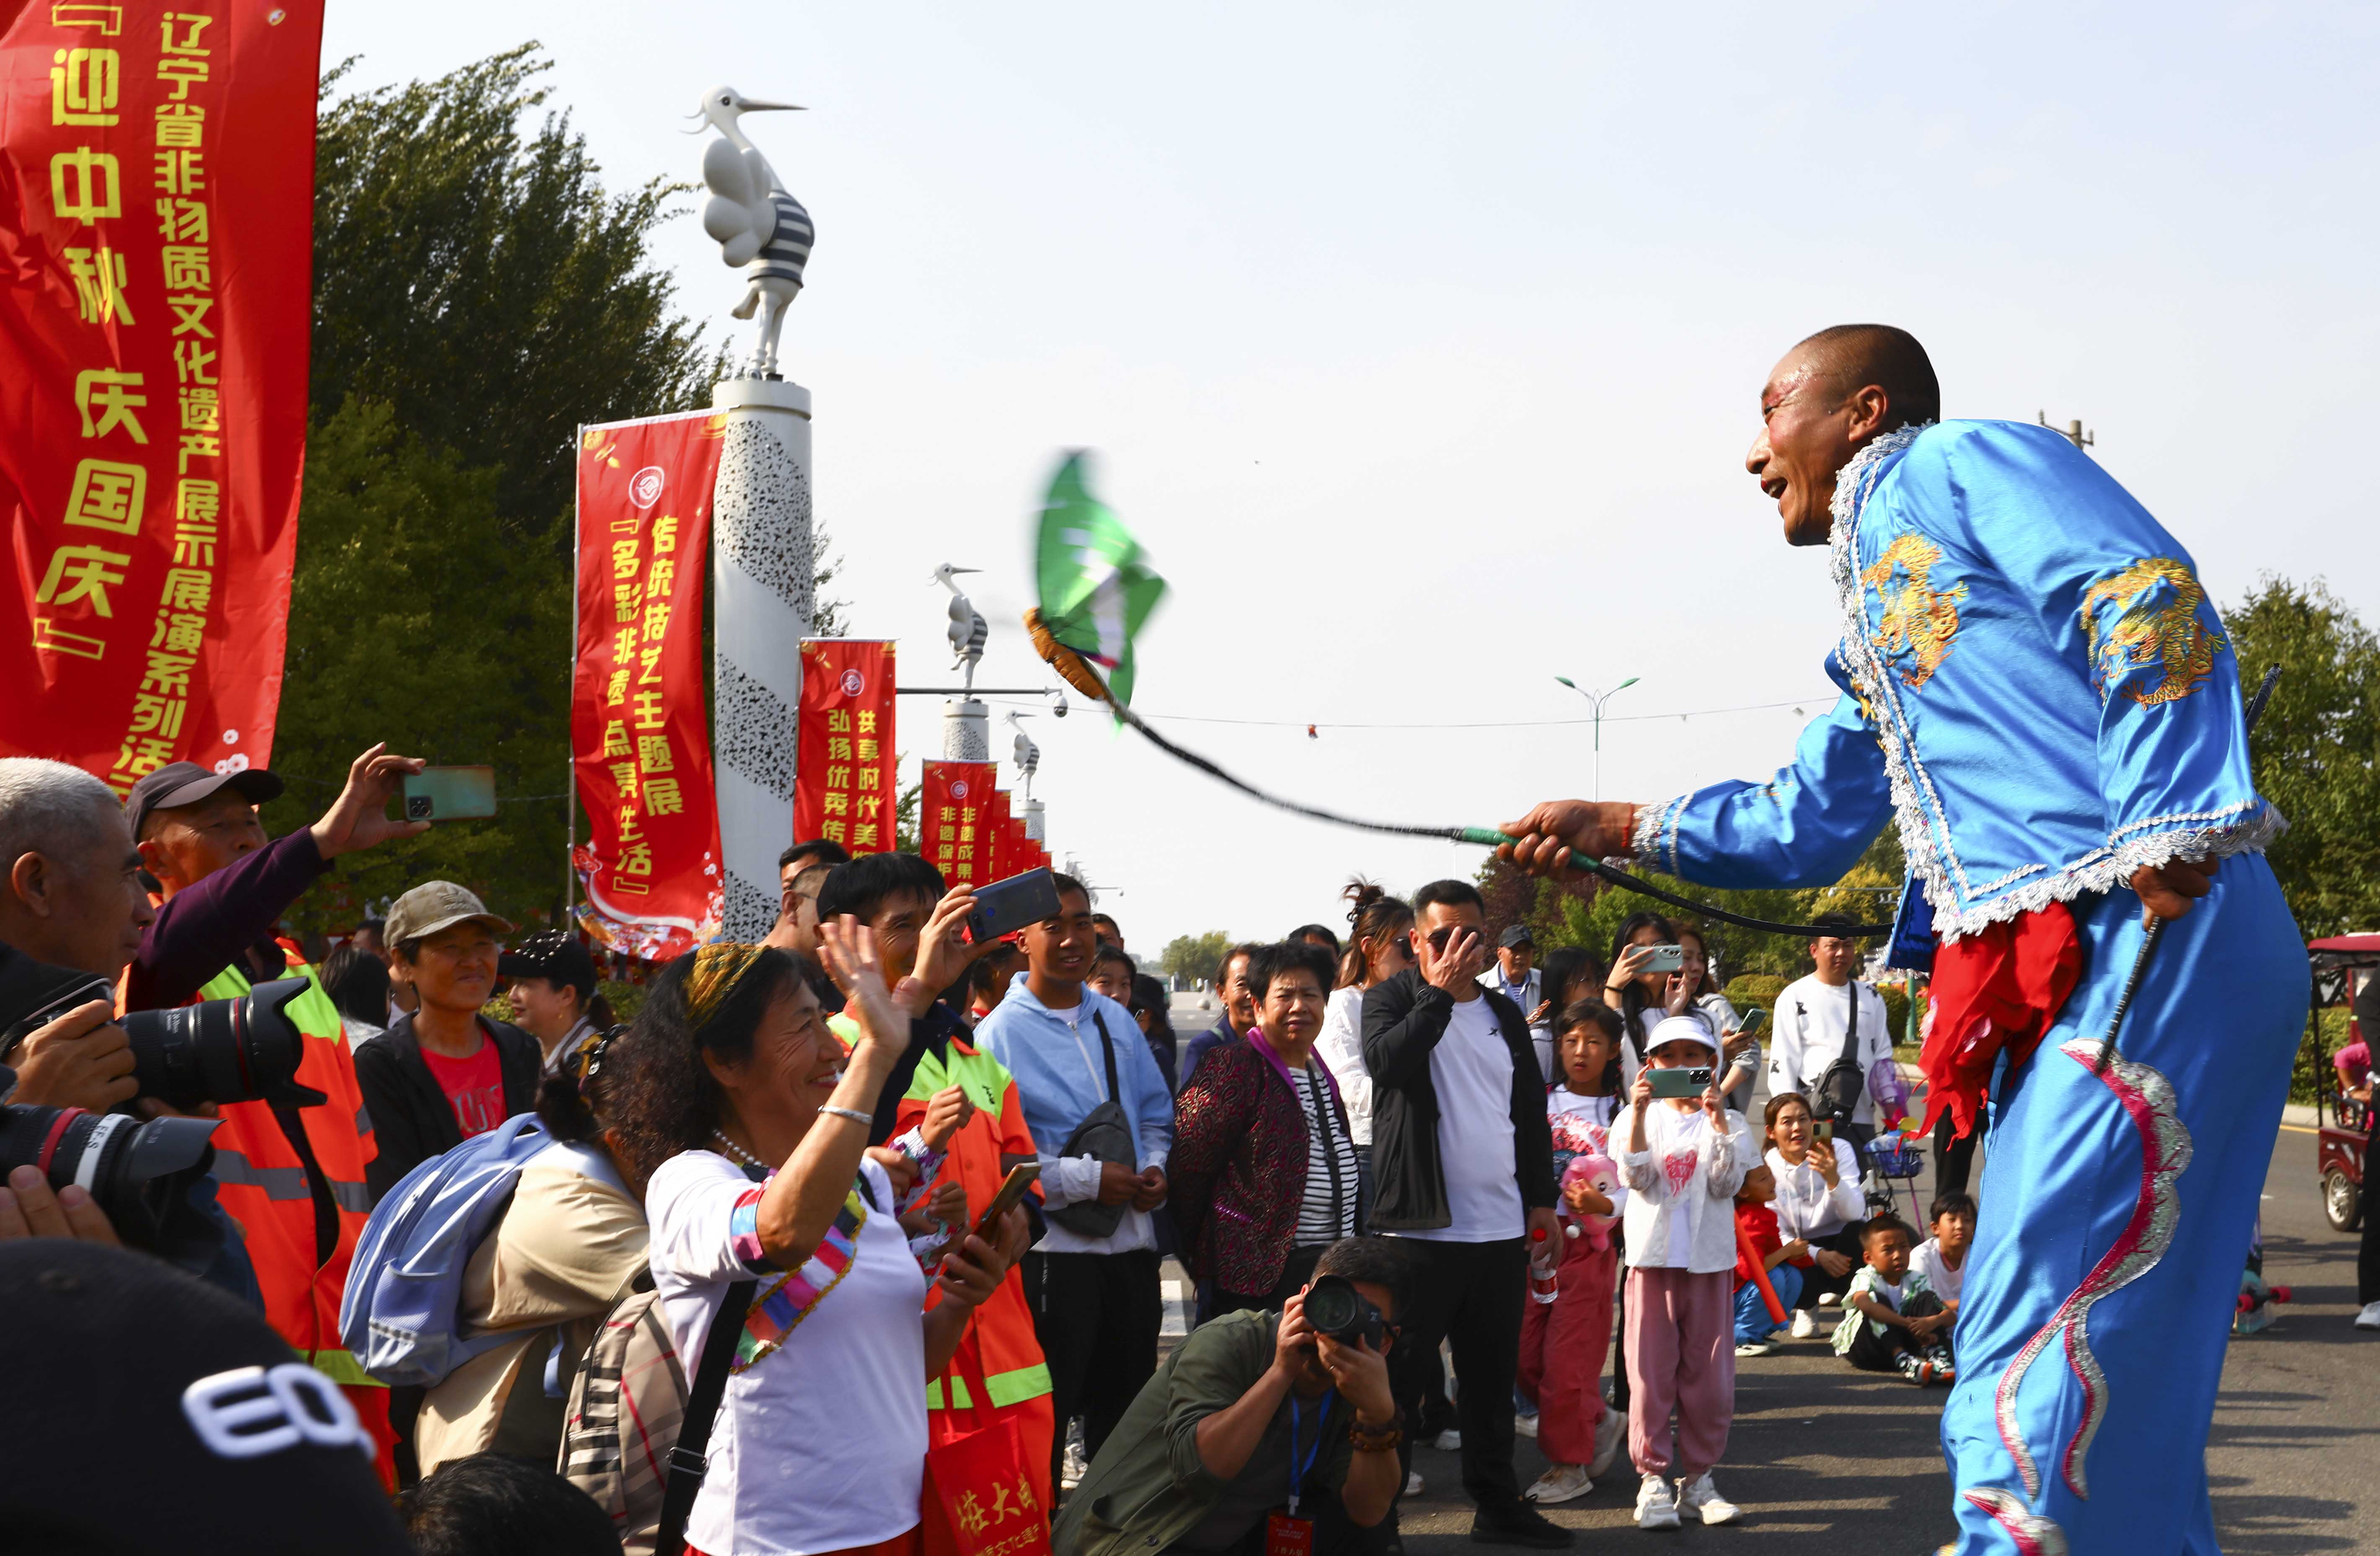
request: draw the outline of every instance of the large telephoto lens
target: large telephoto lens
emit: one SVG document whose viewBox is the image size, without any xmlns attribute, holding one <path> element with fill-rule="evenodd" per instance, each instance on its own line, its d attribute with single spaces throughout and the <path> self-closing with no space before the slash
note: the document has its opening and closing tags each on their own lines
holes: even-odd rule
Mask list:
<svg viewBox="0 0 2380 1556">
<path fill-rule="evenodd" d="M 219 1123 L 210 1119 L 164 1118 L 144 1122 L 128 1115 L 34 1106 L 0 1106 L 0 1177 L 22 1164 L 38 1167 L 55 1190 L 77 1185 L 90 1192 L 126 1244 L 179 1260 L 209 1255 L 221 1237 L 212 1222 L 189 1204 L 188 1190 L 212 1166 L 211 1135 Z"/>
<path fill-rule="evenodd" d="M 289 978 L 258 985 L 247 995 L 172 1009 L 134 1013 L 122 1018 L 135 1058 L 139 1095 L 152 1097 L 186 1112 L 203 1104 L 261 1100 L 291 1108 L 319 1105 L 328 1100 L 322 1092 L 298 1084 L 294 1077 L 303 1057 L 303 1037 L 285 1008 L 310 986 L 307 978 Z"/>
</svg>

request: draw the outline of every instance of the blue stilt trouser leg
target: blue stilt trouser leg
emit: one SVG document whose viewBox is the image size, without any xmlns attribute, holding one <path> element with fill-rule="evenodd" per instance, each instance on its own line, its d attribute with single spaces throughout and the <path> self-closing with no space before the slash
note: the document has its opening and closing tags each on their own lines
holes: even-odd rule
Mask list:
<svg viewBox="0 0 2380 1556">
<path fill-rule="evenodd" d="M 2129 889 L 2074 904 L 2085 960 L 2082 979 L 2050 1032 L 2023 1065 L 2002 1064 L 1995 1084 L 1977 1232 L 1954 1340 L 1961 1368 L 1941 1428 L 1961 1524 L 1960 1556 L 2121 1552 L 2129 1556 L 2216 1556 L 2204 1452 L 2244 1259 L 2306 1007 L 2309 973 L 2303 943 L 2264 857 L 2246 854 L 2222 862 L 2210 895 L 2167 930 L 2129 1013 L 2110 1075 L 2093 1074 L 2099 1041 L 2143 938 L 2140 900 Z"/>
</svg>

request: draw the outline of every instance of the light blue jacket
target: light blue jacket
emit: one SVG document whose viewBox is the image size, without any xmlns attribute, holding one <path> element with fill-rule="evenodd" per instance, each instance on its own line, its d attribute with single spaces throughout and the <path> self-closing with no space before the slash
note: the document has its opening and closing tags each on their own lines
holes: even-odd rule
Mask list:
<svg viewBox="0 0 2380 1556">
<path fill-rule="evenodd" d="M 1044 1006 L 1028 988 L 1028 973 L 1019 972 L 1002 1001 L 977 1026 L 971 1041 L 1004 1064 L 1015 1079 L 1022 1112 L 1043 1161 L 1045 1202 L 1054 1208 L 1086 1197 L 1080 1177 L 1095 1186 L 1096 1174 L 1075 1173 L 1055 1156 L 1087 1114 L 1107 1097 L 1097 1015 L 1103 1020 L 1115 1051 L 1120 1103 L 1131 1124 L 1138 1166 L 1164 1166 L 1172 1142 L 1174 1101 L 1134 1017 L 1121 1005 L 1085 983 L 1078 1010 L 1079 1039 L 1065 1018 Z M 1095 1245 L 1054 1226 L 1040 1246 L 1046 1251 L 1103 1251 L 1155 1245 L 1145 1213 L 1128 1210 L 1117 1235 Z"/>
<path fill-rule="evenodd" d="M 1954 421 L 1893 432 L 1864 448 L 1838 477 L 1831 563 L 1845 633 L 1827 664 L 1842 698 L 1803 733 L 1794 761 L 1766 784 L 1726 782 L 1639 810 L 1633 849 L 1639 860 L 1700 883 L 1724 887 L 1807 886 L 1839 878 L 1891 817 L 1938 934 L 1950 940 L 2053 902 L 2115 888 L 2143 866 L 2261 850 L 2286 824 L 2252 784 L 2235 653 L 2184 550 L 2113 478 L 2056 431 L 2016 422 Z"/>
</svg>

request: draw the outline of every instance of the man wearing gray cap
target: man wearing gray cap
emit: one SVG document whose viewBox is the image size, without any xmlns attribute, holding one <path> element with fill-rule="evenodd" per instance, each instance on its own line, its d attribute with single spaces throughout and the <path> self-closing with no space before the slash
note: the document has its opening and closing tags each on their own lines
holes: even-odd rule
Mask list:
<svg viewBox="0 0 2380 1556">
<path fill-rule="evenodd" d="M 358 1050 L 355 1068 L 380 1144 L 368 1172 L 375 1202 L 417 1165 L 535 1106 L 543 1054 L 536 1039 L 514 1026 L 487 1017 L 480 1009 L 495 992 L 503 937 L 514 930 L 465 886 L 433 880 L 398 896 L 386 916 L 385 931 L 393 978 L 411 984 L 419 997 L 417 1010 L 397 1016 L 384 1035 Z"/>
<path fill-rule="evenodd" d="M 1514 924 L 1505 929 L 1499 938 L 1495 963 L 1480 974 L 1477 982 L 1512 1001 L 1528 1019 L 1534 1045 L 1546 1083 L 1551 1085 L 1555 1073 L 1550 1014 L 1542 1021 L 1536 1015 L 1545 997 L 1541 990 L 1541 975 L 1534 965 L 1537 948 L 1526 924 Z"/>
</svg>

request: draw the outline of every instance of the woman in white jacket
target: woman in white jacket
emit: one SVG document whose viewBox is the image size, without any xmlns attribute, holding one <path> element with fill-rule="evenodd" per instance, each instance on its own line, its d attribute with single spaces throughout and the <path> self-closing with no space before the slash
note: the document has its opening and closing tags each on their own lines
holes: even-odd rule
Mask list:
<svg viewBox="0 0 2380 1556">
<path fill-rule="evenodd" d="M 1841 1138 L 1818 1141 L 1810 1108 L 1801 1094 L 1789 1092 L 1771 1098 L 1764 1113 L 1769 1145 L 1765 1159 L 1777 1182 L 1776 1210 L 1780 1238 L 1787 1244 L 1803 1243 L 1812 1260 L 1796 1303 L 1791 1332 L 1798 1338 L 1809 1338 L 1818 1329 L 1810 1310 L 1825 1298 L 1840 1298 L 1863 1261 L 1858 1227 L 1864 1218 L 1865 1203 L 1852 1147 Z"/>
<path fill-rule="evenodd" d="M 1709 1471 L 1724 1453 L 1732 1416 L 1734 1369 L 1731 1303 L 1736 1248 L 1732 1199 L 1757 1154 L 1742 1114 L 1727 1111 L 1712 1076 L 1696 1096 L 1655 1099 L 1653 1076 L 1662 1071 L 1717 1065 L 1718 1043 L 1700 1017 L 1674 1015 L 1654 1027 L 1627 1108 L 1614 1119 L 1609 1135 L 1630 1193 L 1623 1214 L 1628 1268 L 1626 1316 L 1631 1396 L 1630 1449 L 1642 1476 L 1635 1519 L 1645 1528 L 1676 1527 L 1682 1514 L 1709 1525 L 1729 1522 L 1739 1511 L 1718 1494 Z M 1673 1457 L 1670 1419 L 1673 1407 L 1678 1418 Z"/>
</svg>

